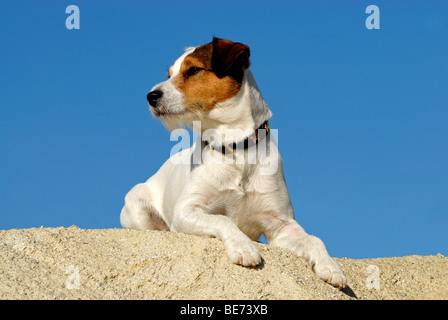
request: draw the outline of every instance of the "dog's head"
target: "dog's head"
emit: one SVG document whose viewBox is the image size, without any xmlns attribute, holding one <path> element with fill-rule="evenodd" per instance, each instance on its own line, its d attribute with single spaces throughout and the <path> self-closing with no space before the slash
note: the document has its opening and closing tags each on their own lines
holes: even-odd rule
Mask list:
<svg viewBox="0 0 448 320">
<path fill-rule="evenodd" d="M 250 52 L 249 47 L 243 44 L 217 38 L 213 38 L 213 41 L 204 45 L 187 49 L 168 70 L 168 80 L 154 86 L 147 96 L 151 111 L 154 116 L 160 118 L 167 124 L 186 122 L 193 119 L 201 120 L 205 115 L 218 106 L 238 95 L 241 89 L 246 70 L 248 69 Z"/>
</svg>

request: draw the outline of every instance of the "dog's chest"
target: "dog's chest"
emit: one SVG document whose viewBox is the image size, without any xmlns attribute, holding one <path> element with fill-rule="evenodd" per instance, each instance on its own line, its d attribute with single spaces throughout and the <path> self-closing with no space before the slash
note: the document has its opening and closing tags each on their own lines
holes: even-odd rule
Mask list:
<svg viewBox="0 0 448 320">
<path fill-rule="evenodd" d="M 225 207 L 226 215 L 242 217 L 251 215 L 254 212 L 259 212 L 258 204 L 263 196 L 269 191 L 264 176 L 259 175 L 259 168 L 255 165 L 229 165 L 221 168 L 221 170 L 215 171 L 216 175 L 208 181 L 212 182 L 215 191 L 210 200 L 214 199 Z"/>
</svg>

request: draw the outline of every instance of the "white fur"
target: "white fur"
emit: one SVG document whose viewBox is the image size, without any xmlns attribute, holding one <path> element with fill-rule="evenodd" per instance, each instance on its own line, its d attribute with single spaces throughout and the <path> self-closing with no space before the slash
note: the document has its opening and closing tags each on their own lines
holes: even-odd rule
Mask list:
<svg viewBox="0 0 448 320">
<path fill-rule="evenodd" d="M 309 262 L 319 277 L 337 287 L 345 287 L 346 279 L 340 268 L 331 258 L 321 240 L 306 233 L 295 219 L 284 177 L 282 163 L 276 143 L 273 139 L 266 139 L 267 149 L 271 150 L 270 161 L 276 161 L 276 170 L 269 175 L 261 175 L 261 164 L 246 160 L 257 156 L 257 148 L 253 146 L 248 149 L 243 163 L 227 162 L 233 155 L 224 155 L 220 152 L 212 151 L 201 142 L 201 136 L 191 148 L 182 151 L 168 159 L 158 172 L 145 182 L 135 186 L 126 196 L 120 219 L 123 228 L 146 229 L 151 227 L 151 218 L 160 217 L 172 231 L 217 237 L 223 241 L 228 256 L 232 262 L 246 266 L 254 266 L 261 263 L 261 256 L 252 241 L 257 239 L 263 233 L 270 244 L 290 249 Z M 206 114 L 201 115 L 201 134 L 207 130 L 214 130 L 215 136 L 223 136 L 222 140 L 215 143 L 227 142 L 225 132 L 231 129 L 239 129 L 240 137 L 232 137 L 232 140 L 245 140 L 259 125 L 272 116 L 271 112 L 261 94 L 250 71 L 246 71 L 240 92 L 234 97 L 220 104 Z M 176 89 L 170 79 L 152 88 L 163 89 L 167 107 L 182 113 L 183 93 Z M 178 59 L 172 68 L 173 76 L 177 73 L 184 58 L 195 49 L 190 48 Z M 201 163 L 185 162 L 178 159 L 192 159 L 194 152 L 201 152 L 203 156 Z M 177 121 L 192 121 L 181 116 L 175 116 Z"/>
</svg>

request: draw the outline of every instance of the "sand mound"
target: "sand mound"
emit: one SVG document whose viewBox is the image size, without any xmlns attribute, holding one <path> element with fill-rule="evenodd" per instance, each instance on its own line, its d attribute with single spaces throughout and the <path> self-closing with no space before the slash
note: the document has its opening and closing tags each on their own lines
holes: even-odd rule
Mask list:
<svg viewBox="0 0 448 320">
<path fill-rule="evenodd" d="M 235 265 L 229 262 L 221 242 L 215 239 L 167 232 L 126 230 L 122 229 L 84 230 L 74 226 L 69 228 L 49 228 L 15 229 L 0 232 L 0 299 L 355 299 L 448 299 L 448 258 L 441 256 L 409 256 L 405 257 L 355 260 L 344 258 L 336 259 L 347 276 L 349 287 L 342 290 L 336 289 L 318 279 L 303 259 L 286 250 L 261 244 L 256 244 L 264 259 L 264 265 L 257 268 L 247 268 Z"/>
</svg>

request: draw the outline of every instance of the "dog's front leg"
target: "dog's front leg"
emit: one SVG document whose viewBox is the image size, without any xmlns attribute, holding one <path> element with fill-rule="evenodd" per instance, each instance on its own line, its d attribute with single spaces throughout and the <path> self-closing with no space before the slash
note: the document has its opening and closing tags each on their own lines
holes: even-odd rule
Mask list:
<svg viewBox="0 0 448 320">
<path fill-rule="evenodd" d="M 321 279 L 336 287 L 342 288 L 346 286 L 347 282 L 346 278 L 342 271 L 335 261 L 330 257 L 322 240 L 305 232 L 305 231 L 294 219 L 283 221 L 280 225 L 279 223 L 277 230 L 265 233 L 269 244 L 285 248 L 295 252 L 295 253 L 304 258 L 311 264 L 312 268 Z"/>
<path fill-rule="evenodd" d="M 261 256 L 254 244 L 237 226 L 230 218 L 224 215 L 215 213 L 218 211 L 222 211 L 223 205 L 218 203 L 212 205 L 191 194 L 189 195 L 184 195 L 176 205 L 173 218 L 172 226 L 172 230 L 189 234 L 211 236 L 222 240 L 228 256 L 233 263 L 245 266 L 255 266 L 261 263 Z M 219 206 L 220 210 L 216 210 Z"/>
</svg>

